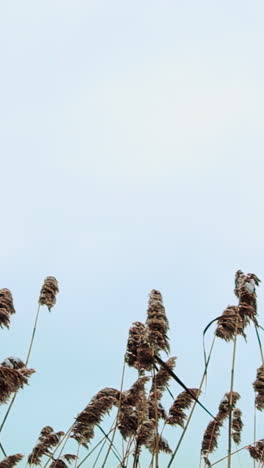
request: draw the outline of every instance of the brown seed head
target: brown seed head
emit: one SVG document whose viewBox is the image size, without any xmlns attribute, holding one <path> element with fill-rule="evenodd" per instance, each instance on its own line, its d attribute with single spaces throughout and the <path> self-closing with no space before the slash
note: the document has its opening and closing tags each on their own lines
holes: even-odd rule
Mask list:
<svg viewBox="0 0 264 468">
<path fill-rule="evenodd" d="M 232 419 L 232 435 L 233 441 L 237 444 L 239 444 L 241 440 L 241 434 L 243 426 L 243 423 L 241 417 L 242 413 L 240 409 L 236 408 L 233 410 Z"/>
<path fill-rule="evenodd" d="M 3 364 L 0 367 L 0 403 L 4 403 L 8 400 L 12 393 L 16 393 L 20 389 L 26 384 L 28 384 L 28 379 L 32 373 L 36 371 L 33 369 L 29 369 L 25 367 L 14 368 L 8 367 Z"/>
<path fill-rule="evenodd" d="M 186 417 L 186 415 L 184 411 L 185 409 L 189 409 L 194 398 L 198 398 L 199 394 L 200 394 L 200 390 L 195 388 L 191 388 L 190 387 L 189 392 L 193 394 L 193 397 L 186 391 L 180 393 L 174 402 L 169 411 L 169 415 L 167 418 L 166 423 L 172 425 L 179 425 L 184 428 L 184 424 Z"/>
<path fill-rule="evenodd" d="M 217 326 L 215 334 L 220 338 L 224 339 L 225 341 L 229 341 L 233 339 L 237 333 L 239 335 L 246 336 L 244 332 L 244 325 L 243 321 L 239 312 L 239 306 L 228 306 L 224 311 L 221 317 L 217 322 Z"/>
<path fill-rule="evenodd" d="M 247 448 L 252 458 L 263 463 L 264 461 L 264 439 L 260 439 L 256 444 L 248 446 Z"/>
<path fill-rule="evenodd" d="M 21 461 L 24 456 L 20 454 L 16 454 L 16 455 L 9 456 L 5 458 L 5 459 L 0 462 L 0 468 L 11 468 L 15 467 L 15 465 Z"/>
<path fill-rule="evenodd" d="M 128 365 L 132 367 L 139 368 L 138 359 L 138 348 L 143 334 L 145 329 L 145 325 L 140 322 L 135 322 L 129 330 L 129 333 L 127 345 L 127 349 L 125 359 Z"/>
<path fill-rule="evenodd" d="M 59 442 L 61 438 L 65 433 L 61 431 L 57 432 L 54 432 L 52 426 L 45 426 L 41 431 L 38 441 L 31 453 L 28 457 L 28 463 L 32 465 L 41 465 L 41 460 L 44 455 L 52 456 L 51 448 L 56 446 Z"/>
<path fill-rule="evenodd" d="M 13 298 L 11 293 L 9 289 L 5 288 L 1 289 L 0 290 L 0 326 L 1 328 L 5 327 L 9 328 L 10 320 L 10 315 L 15 313 L 15 311 L 13 303 Z"/>
<path fill-rule="evenodd" d="M 168 319 L 167 319 L 161 293 L 156 290 L 152 290 L 150 294 L 147 312 L 147 319 L 146 324 L 149 331 L 149 340 L 150 344 L 154 347 L 155 353 L 160 350 L 169 351 L 169 344 L 167 334 L 169 327 Z"/>
<path fill-rule="evenodd" d="M 45 280 L 40 292 L 39 303 L 41 305 L 45 305 L 47 306 L 49 310 L 55 305 L 56 301 L 56 295 L 59 291 L 58 284 L 58 282 L 55 277 L 51 276 L 48 276 Z"/>
<path fill-rule="evenodd" d="M 256 379 L 253 384 L 254 389 L 256 393 L 255 404 L 257 409 L 262 411 L 264 408 L 264 365 L 261 366 L 261 367 L 257 369 L 257 374 Z"/>
</svg>

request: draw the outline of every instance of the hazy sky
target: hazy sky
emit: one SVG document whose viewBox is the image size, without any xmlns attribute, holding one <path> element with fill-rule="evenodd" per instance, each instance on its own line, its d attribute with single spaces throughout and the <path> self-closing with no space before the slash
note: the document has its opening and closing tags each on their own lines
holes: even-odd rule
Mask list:
<svg viewBox="0 0 264 468">
<path fill-rule="evenodd" d="M 236 304 L 233 288 L 235 270 L 241 269 L 264 278 L 263 240 L 264 236 L 263 208 L 264 128 L 263 1 L 235 1 L 122 1 L 14 0 L 0 3 L 1 72 L 0 107 L 1 175 L 1 258 L 0 287 L 7 287 L 12 291 L 17 312 L 9 331 L 2 330 L 2 358 L 10 355 L 25 356 L 32 328 L 40 288 L 46 275 L 56 276 L 60 286 L 58 302 L 51 314 L 43 309 L 31 362 L 37 372 L 31 379 L 31 385 L 20 394 L 3 433 L 1 440 L 9 453 L 29 452 L 43 425 L 51 425 L 57 430 L 65 430 L 97 391 L 106 386 L 119 387 L 129 325 L 136 320 L 144 321 L 149 291 L 154 287 L 162 292 L 169 320 L 172 353 L 177 356 L 177 373 L 191 387 L 198 386 L 202 370 L 202 331 L 210 320 L 222 313 L 227 304 Z M 238 364 L 235 386 L 240 393 L 245 425 L 242 444 L 253 442 L 253 399 L 252 384 L 260 360 L 254 333 L 250 330 L 247 346 L 239 339 Z M 203 400 L 214 413 L 229 385 L 231 346 L 218 341 Z M 208 416 L 197 408 L 190 433 L 182 447 L 178 465 L 183 468 L 198 467 L 201 436 L 208 422 Z M 253 466 L 248 456 L 242 453 L 234 458 L 234 468 Z M 259 287 L 259 322 L 263 324 L 264 295 Z M 225 441 L 211 459 L 215 460 L 225 453 Z M 137 378 L 131 369 L 126 375 L 127 386 Z M 167 435 L 174 448 L 180 431 Z M 259 429 L 264 417 L 259 414 Z M 182 391 L 174 384 L 173 392 Z"/>
</svg>

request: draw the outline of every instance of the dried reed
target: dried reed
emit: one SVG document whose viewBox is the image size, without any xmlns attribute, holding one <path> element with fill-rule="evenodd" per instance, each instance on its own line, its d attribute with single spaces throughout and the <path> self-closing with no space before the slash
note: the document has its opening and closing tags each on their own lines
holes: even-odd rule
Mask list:
<svg viewBox="0 0 264 468">
<path fill-rule="evenodd" d="M 0 403 L 6 403 L 10 397 L 12 393 L 16 393 L 19 389 L 23 388 L 25 384 L 28 384 L 28 378 L 36 371 L 33 369 L 28 369 L 22 361 L 20 360 L 16 362 L 14 360 L 14 364 L 10 361 L 15 358 L 6 358 L 0 366 Z"/>
<path fill-rule="evenodd" d="M 147 313 L 147 317 L 146 324 L 149 331 L 149 342 L 154 348 L 155 353 L 161 350 L 168 352 L 169 350 L 169 343 L 168 339 L 167 334 L 169 327 L 168 319 L 167 319 L 161 293 L 154 289 L 150 292 Z"/>
<path fill-rule="evenodd" d="M 10 322 L 10 315 L 14 314 L 15 313 L 15 309 L 13 303 L 13 298 L 11 293 L 9 289 L 5 288 L 1 289 L 0 290 L 0 327 L 2 328 L 4 327 L 9 328 Z"/>
<path fill-rule="evenodd" d="M 264 408 L 264 365 L 263 365 L 257 369 L 257 374 L 256 379 L 253 384 L 254 389 L 256 393 L 255 404 L 257 409 L 262 411 Z"/>
<path fill-rule="evenodd" d="M 3 460 L 0 463 L 0 468 L 12 468 L 16 466 L 18 462 L 19 463 L 22 460 L 24 456 L 21 454 L 15 454 L 17 455 L 12 455 L 7 457 Z"/>
<path fill-rule="evenodd" d="M 57 445 L 64 434 L 64 432 L 60 431 L 55 433 L 51 426 L 46 426 L 41 430 L 39 438 L 31 453 L 28 457 L 28 463 L 31 465 L 41 465 L 41 460 L 43 456 L 47 456 L 52 457 L 51 448 Z"/>
<path fill-rule="evenodd" d="M 198 398 L 200 394 L 200 390 L 196 388 L 191 388 L 187 391 L 181 392 L 177 397 L 173 404 L 169 410 L 169 415 L 166 420 L 166 423 L 173 426 L 178 425 L 184 428 L 184 422 L 187 417 L 184 411 L 185 410 L 190 408 L 192 401 Z"/>
<path fill-rule="evenodd" d="M 260 461 L 258 462 L 264 463 L 264 439 L 261 439 L 254 444 L 256 445 L 249 445 L 247 448 L 249 452 L 251 457 L 255 460 Z"/>
<path fill-rule="evenodd" d="M 239 444 L 241 440 L 241 432 L 243 427 L 243 423 L 241 417 L 242 413 L 240 409 L 236 408 L 235 408 L 233 412 L 232 425 L 232 435 L 233 441 L 237 444 Z"/>
<path fill-rule="evenodd" d="M 39 304 L 42 305 L 46 305 L 50 311 L 53 306 L 55 305 L 56 301 L 56 295 L 59 291 L 58 284 L 58 282 L 55 277 L 51 276 L 48 276 L 44 281 L 44 283 L 41 289 L 39 299 Z"/>
</svg>

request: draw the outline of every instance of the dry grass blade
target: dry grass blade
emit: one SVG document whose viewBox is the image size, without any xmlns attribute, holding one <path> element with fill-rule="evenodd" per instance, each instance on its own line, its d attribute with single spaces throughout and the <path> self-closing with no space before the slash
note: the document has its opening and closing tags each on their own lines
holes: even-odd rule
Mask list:
<svg viewBox="0 0 264 468">
<path fill-rule="evenodd" d="M 20 454 L 15 454 L 17 455 L 12 455 L 7 457 L 3 460 L 0 463 L 0 468 L 12 468 L 14 467 L 23 459 L 24 455 Z"/>
<path fill-rule="evenodd" d="M 56 295 L 59 291 L 58 284 L 58 282 L 55 277 L 51 276 L 48 276 L 45 280 L 40 292 L 39 303 L 41 305 L 45 305 L 47 306 L 49 310 L 55 305 L 56 301 Z"/>
<path fill-rule="evenodd" d="M 10 322 L 10 315 L 15 313 L 15 309 L 13 303 L 13 298 L 11 293 L 9 289 L 5 288 L 1 289 L 0 290 L 0 327 L 4 327 L 9 328 Z"/>
</svg>

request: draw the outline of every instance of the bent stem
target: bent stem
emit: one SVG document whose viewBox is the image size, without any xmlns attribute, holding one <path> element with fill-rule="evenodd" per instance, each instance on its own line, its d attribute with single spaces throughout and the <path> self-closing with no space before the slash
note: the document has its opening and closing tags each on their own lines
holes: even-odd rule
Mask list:
<svg viewBox="0 0 264 468">
<path fill-rule="evenodd" d="M 188 417 L 184 428 L 177 445 L 174 452 L 171 457 L 170 461 L 167 467 L 167 468 L 171 467 L 174 460 L 179 449 L 183 439 L 187 430 L 193 414 L 198 401 L 194 401 L 192 408 Z M 201 390 L 206 377 L 207 373 L 208 366 L 211 358 L 212 353 L 216 338 L 216 335 L 214 335 L 208 356 L 205 366 L 204 372 L 200 383 L 199 390 Z"/>
</svg>

